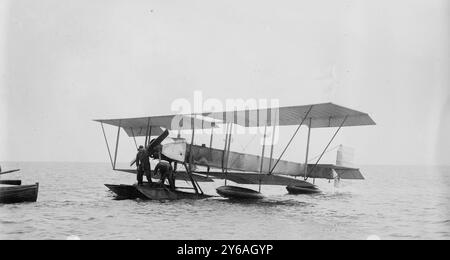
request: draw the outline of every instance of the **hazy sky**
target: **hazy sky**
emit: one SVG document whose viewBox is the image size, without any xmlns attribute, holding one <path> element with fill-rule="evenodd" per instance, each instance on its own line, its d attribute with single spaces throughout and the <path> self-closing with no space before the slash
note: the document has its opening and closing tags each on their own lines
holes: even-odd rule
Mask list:
<svg viewBox="0 0 450 260">
<path fill-rule="evenodd" d="M 357 164 L 450 164 L 450 80 L 449 76 L 450 2 L 446 0 L 390 0 L 364 1 L 360 0 L 224 1 L 145 1 L 77 0 L 72 1 L 50 0 L 1 0 L 0 6 L 0 161 L 109 161 L 100 128 L 92 119 L 166 114 L 171 112 L 171 102 L 178 97 L 192 99 L 194 90 L 202 91 L 205 98 L 278 98 L 281 105 L 299 105 L 329 101 L 369 113 L 378 125 L 373 127 L 345 128 L 337 141 L 355 147 Z M 303 161 L 304 129 L 286 158 Z M 313 154 L 317 154 L 331 132 L 320 131 L 312 133 Z M 129 161 L 134 151 L 131 141 L 125 139 L 121 160 Z M 295 128 L 285 128 L 284 144 Z M 114 129 L 109 129 L 109 135 L 113 141 Z M 243 144 L 235 143 L 235 151 Z"/>
</svg>

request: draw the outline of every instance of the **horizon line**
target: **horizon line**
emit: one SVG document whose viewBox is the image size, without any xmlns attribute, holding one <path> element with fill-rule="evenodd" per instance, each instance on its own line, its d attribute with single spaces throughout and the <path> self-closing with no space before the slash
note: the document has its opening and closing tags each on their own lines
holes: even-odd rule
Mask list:
<svg viewBox="0 0 450 260">
<path fill-rule="evenodd" d="M 101 163 L 110 164 L 110 162 L 104 161 L 69 161 L 59 160 L 55 161 L 39 160 L 21 161 L 17 161 L 11 160 L 13 161 L 0 161 L 0 165 L 2 163 Z M 406 164 L 402 163 L 400 164 L 384 163 L 386 164 L 380 163 L 368 163 L 364 164 L 365 163 L 356 165 L 356 168 L 360 167 L 369 166 L 415 166 L 420 167 L 427 166 L 440 167 L 445 166 L 450 167 L 450 164 Z M 117 163 L 126 163 L 130 163 L 126 161 L 117 161 Z"/>
</svg>

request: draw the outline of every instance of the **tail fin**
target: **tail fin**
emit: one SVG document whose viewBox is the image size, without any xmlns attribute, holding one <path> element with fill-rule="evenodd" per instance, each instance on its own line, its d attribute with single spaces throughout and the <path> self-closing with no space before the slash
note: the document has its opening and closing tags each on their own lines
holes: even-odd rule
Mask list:
<svg viewBox="0 0 450 260">
<path fill-rule="evenodd" d="M 336 163 L 337 166 L 348 167 L 354 167 L 354 150 L 353 148 L 344 146 L 341 144 L 339 147 L 337 152 Z"/>
</svg>

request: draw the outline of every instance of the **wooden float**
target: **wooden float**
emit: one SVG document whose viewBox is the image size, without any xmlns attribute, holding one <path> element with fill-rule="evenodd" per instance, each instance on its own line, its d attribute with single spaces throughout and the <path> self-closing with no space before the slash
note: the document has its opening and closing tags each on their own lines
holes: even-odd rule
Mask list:
<svg viewBox="0 0 450 260">
<path fill-rule="evenodd" d="M 157 183 L 145 183 L 142 185 L 128 185 L 120 184 L 122 185 L 105 184 L 111 191 L 115 193 L 118 199 L 136 199 L 138 198 L 146 200 L 166 200 L 189 199 L 202 199 L 206 198 L 211 197 L 210 195 L 193 193 L 181 191 L 182 188 L 178 188 L 174 190 L 169 189 L 168 185 L 161 185 Z"/>
<path fill-rule="evenodd" d="M 321 192 L 316 185 L 309 183 L 305 181 L 305 182 L 293 184 L 294 185 L 289 185 L 286 187 L 287 191 L 291 194 L 312 194 L 319 193 Z"/>
<path fill-rule="evenodd" d="M 146 197 L 138 191 L 134 185 L 128 185 L 122 184 L 118 185 L 112 184 L 105 184 L 105 186 L 109 189 L 114 193 L 115 193 L 117 201 L 118 200 L 133 199 L 142 198 L 140 199 L 145 199 Z"/>
<path fill-rule="evenodd" d="M 264 198 L 264 197 L 261 193 L 251 189 L 241 187 L 231 186 L 222 186 L 216 189 L 216 190 L 219 195 L 226 198 L 233 199 L 238 199 L 253 200 L 260 199 Z"/>
</svg>

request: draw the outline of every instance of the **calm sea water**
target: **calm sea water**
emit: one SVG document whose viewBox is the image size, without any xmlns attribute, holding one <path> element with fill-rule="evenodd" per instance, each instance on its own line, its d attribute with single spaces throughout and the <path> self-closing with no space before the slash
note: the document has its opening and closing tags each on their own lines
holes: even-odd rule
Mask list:
<svg viewBox="0 0 450 260">
<path fill-rule="evenodd" d="M 0 239 L 64 239 L 77 237 L 83 239 L 366 239 L 370 238 L 391 239 L 450 239 L 450 167 L 384 166 L 373 166 L 361 167 L 366 181 L 342 181 L 339 188 L 324 180 L 316 182 L 324 192 L 318 195 L 288 195 L 282 186 L 262 187 L 268 198 L 256 203 L 236 203 L 218 197 L 198 201 L 186 200 L 166 202 L 131 200 L 117 201 L 103 184 L 133 184 L 136 176 L 124 173 L 113 172 L 108 164 L 94 163 L 17 163 L 2 163 L 3 169 L 20 168 L 22 172 L 2 178 L 21 178 L 25 184 L 40 182 L 38 202 L 8 205 L 0 205 Z M 215 187 L 221 186 L 223 181 L 201 185 L 207 193 L 214 194 Z"/>
</svg>

